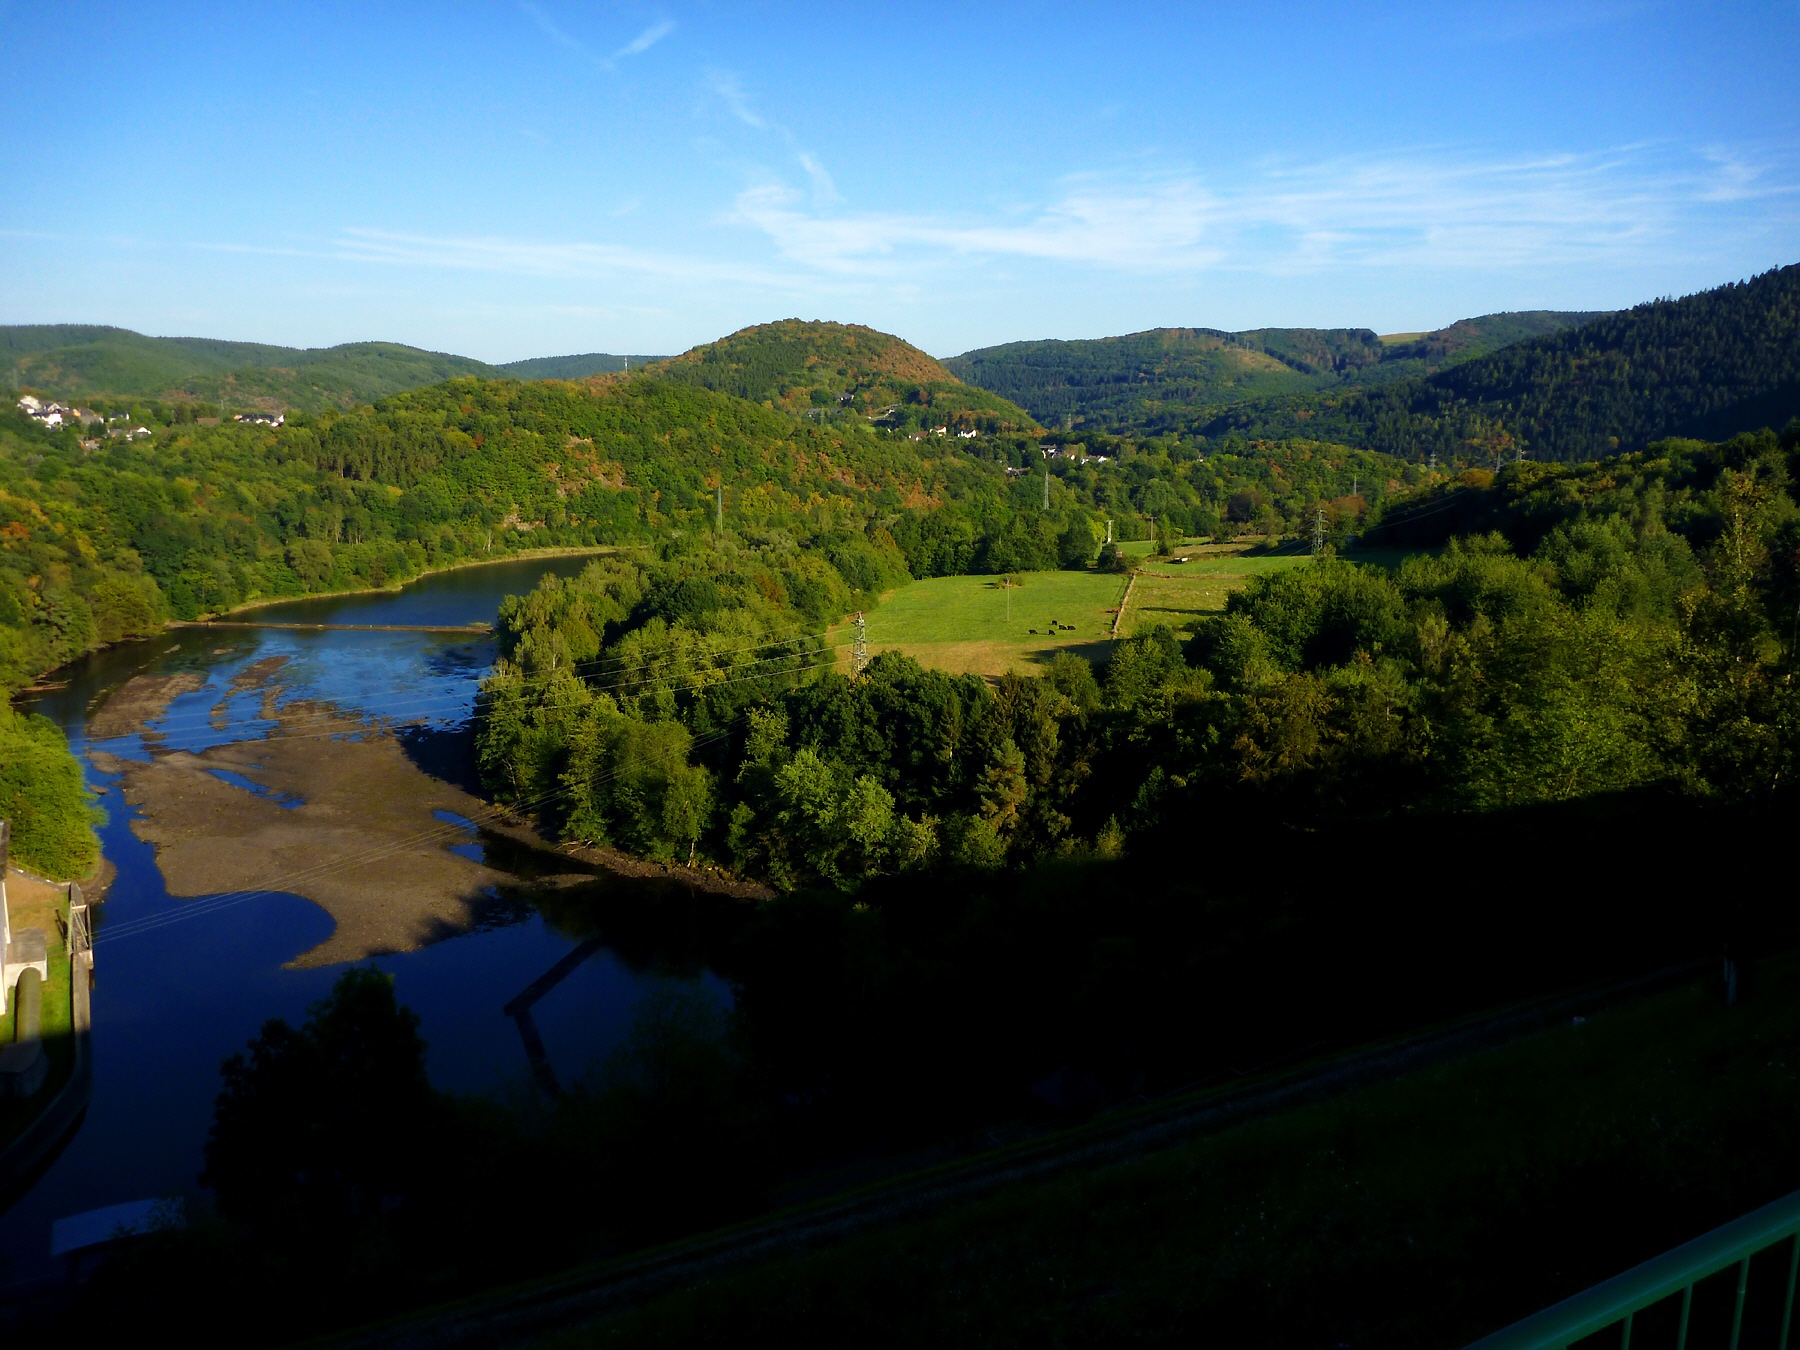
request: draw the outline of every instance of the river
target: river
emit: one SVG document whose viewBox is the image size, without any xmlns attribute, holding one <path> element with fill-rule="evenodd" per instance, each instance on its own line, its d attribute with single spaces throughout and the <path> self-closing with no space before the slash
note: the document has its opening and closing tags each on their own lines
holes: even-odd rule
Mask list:
<svg viewBox="0 0 1800 1350">
<path fill-rule="evenodd" d="M 62 726 L 108 816 L 100 831 L 105 855 L 118 871 L 98 912 L 93 1009 L 94 1090 L 84 1121 L 55 1161 L 0 1219 L 0 1286 L 45 1272 L 53 1220 L 99 1207 L 168 1195 L 194 1198 L 221 1065 L 272 1017 L 298 1021 L 346 967 L 289 964 L 333 937 L 333 918 L 310 900 L 271 889 L 240 895 L 171 898 L 155 850 L 131 828 L 141 813 L 123 801 L 118 776 L 97 766 L 280 736 L 244 672 L 279 663 L 280 698 L 365 717 L 420 720 L 403 734 L 411 761 L 442 780 L 472 785 L 469 722 L 478 685 L 496 655 L 492 637 L 450 633 L 196 627 L 99 652 L 58 673 L 67 683 L 24 704 Z M 501 1008 L 587 937 L 554 927 L 533 904 L 486 915 L 476 928 L 420 948 L 372 958 L 395 979 L 398 998 L 420 1015 L 433 1085 L 456 1092 L 534 1092 L 518 1028 Z M 566 1080 L 604 1057 L 627 1034 L 638 1000 L 667 980 L 697 984 L 729 1002 L 725 983 L 692 961 L 635 949 L 630 957 L 603 945 L 531 1010 L 556 1073 Z M 399 591 L 292 602 L 239 617 L 273 623 L 465 625 L 493 620 L 503 596 L 528 589 L 547 571 L 571 576 L 587 559 L 560 557 L 465 568 L 424 578 Z M 110 694 L 134 676 L 184 674 L 191 688 L 150 721 L 151 745 L 139 733 L 89 740 L 88 721 Z M 451 820 L 431 844 L 521 878 L 531 873 L 532 853 Z M 602 877 L 595 885 L 615 905 L 670 892 L 668 882 Z M 213 776 L 249 793 L 257 784 L 216 770 Z"/>
</svg>

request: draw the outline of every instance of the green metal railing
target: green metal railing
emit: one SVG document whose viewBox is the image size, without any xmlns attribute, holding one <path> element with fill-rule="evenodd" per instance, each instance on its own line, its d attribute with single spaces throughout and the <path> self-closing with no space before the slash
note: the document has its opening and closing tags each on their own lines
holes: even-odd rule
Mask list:
<svg viewBox="0 0 1800 1350">
<path fill-rule="evenodd" d="M 1675 1350 L 1687 1350 L 1695 1286 L 1736 1266 L 1736 1281 L 1729 1342 L 1730 1350 L 1739 1350 L 1753 1258 L 1787 1243 L 1786 1283 L 1776 1350 L 1788 1350 L 1800 1264 L 1800 1195 L 1798 1191 L 1474 1343 L 1467 1350 L 1562 1350 L 1588 1337 L 1619 1326 L 1621 1350 L 1631 1350 L 1634 1324 L 1639 1314 L 1665 1300 L 1680 1296 Z"/>
</svg>

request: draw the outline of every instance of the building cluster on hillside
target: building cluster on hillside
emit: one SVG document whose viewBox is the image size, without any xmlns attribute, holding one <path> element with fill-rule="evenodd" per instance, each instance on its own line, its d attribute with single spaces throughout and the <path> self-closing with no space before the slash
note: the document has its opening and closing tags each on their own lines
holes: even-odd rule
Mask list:
<svg viewBox="0 0 1800 1350">
<path fill-rule="evenodd" d="M 234 414 L 234 422 L 275 427 L 283 426 L 285 419 L 285 413 L 258 412 Z"/>
<path fill-rule="evenodd" d="M 122 414 L 109 418 L 93 410 L 67 405 L 54 401 L 45 403 L 30 394 L 18 399 L 17 407 L 29 418 L 48 429 L 78 424 L 84 428 L 95 423 L 105 424 L 108 436 L 135 439 L 152 435 L 150 429 L 142 425 L 130 426 L 129 418 Z"/>
<path fill-rule="evenodd" d="M 1109 462 L 1109 456 L 1087 454 L 1081 446 L 1066 447 L 1052 444 L 1039 447 L 1045 458 L 1057 458 L 1068 457 L 1089 465 L 1103 465 Z"/>
</svg>

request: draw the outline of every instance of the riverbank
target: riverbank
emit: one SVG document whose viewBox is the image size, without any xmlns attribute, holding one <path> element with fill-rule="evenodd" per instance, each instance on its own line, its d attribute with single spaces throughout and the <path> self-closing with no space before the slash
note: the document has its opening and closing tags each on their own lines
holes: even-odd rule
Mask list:
<svg viewBox="0 0 1800 1350">
<path fill-rule="evenodd" d="M 477 568 L 544 559 L 583 556 L 603 557 L 621 551 L 623 546 L 558 546 L 516 551 L 503 556 L 468 560 L 427 568 L 406 579 L 386 585 L 304 593 L 299 595 L 259 597 L 196 620 L 167 620 L 151 632 L 130 636 L 113 643 L 100 643 L 65 662 L 38 673 L 31 683 L 6 693 L 8 702 L 20 694 L 43 692 L 63 688 L 66 682 L 52 678 L 80 661 L 110 649 L 154 640 L 178 629 L 205 628 L 209 622 L 279 605 L 314 601 L 397 594 L 427 578 Z"/>
<path fill-rule="evenodd" d="M 177 694 L 201 687 L 197 677 L 138 675 L 120 687 L 94 715 L 94 724 L 115 736 L 140 733 L 152 752 L 147 761 L 93 749 L 88 756 L 99 771 L 119 778 L 118 791 L 133 810 L 132 833 L 153 846 L 169 895 L 186 898 L 285 893 L 301 896 L 327 912 L 336 926 L 329 939 L 294 958 L 294 967 L 324 966 L 416 949 L 504 918 L 545 893 L 593 883 L 604 874 L 671 881 L 690 888 L 745 899 L 767 898 L 767 889 L 712 870 L 655 864 L 608 849 L 553 844 L 527 821 L 497 809 L 472 792 L 427 771 L 408 754 L 408 722 L 373 719 L 321 701 L 284 700 L 283 657 L 257 660 L 236 675 L 209 716 L 222 722 L 228 700 L 244 693 L 261 694 L 259 718 L 270 725 L 264 734 L 195 751 L 163 749 L 153 723 Z M 499 834 L 530 853 L 529 881 L 489 862 L 481 833 Z"/>
<path fill-rule="evenodd" d="M 222 619 L 272 606 L 302 602 L 398 593 L 426 578 L 480 567 L 552 558 L 591 555 L 597 557 L 619 552 L 623 546 L 560 546 L 513 551 L 502 556 L 467 560 L 423 569 L 411 577 L 386 585 L 304 593 L 298 595 L 263 597 L 244 602 L 195 621 L 185 621 L 182 626 L 203 626 L 210 619 Z M 170 621 L 164 628 L 175 626 L 178 621 Z"/>
</svg>

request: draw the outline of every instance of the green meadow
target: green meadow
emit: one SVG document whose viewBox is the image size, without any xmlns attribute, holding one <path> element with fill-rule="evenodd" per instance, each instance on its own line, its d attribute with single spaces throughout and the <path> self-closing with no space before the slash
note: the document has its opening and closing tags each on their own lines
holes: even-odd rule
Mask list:
<svg viewBox="0 0 1800 1350">
<path fill-rule="evenodd" d="M 921 580 L 888 593 L 867 618 L 870 651 L 899 650 L 927 665 L 952 671 L 996 675 L 1015 669 L 1029 672 L 1062 648 L 1088 649 L 1088 655 L 1102 655 L 1111 637 L 1113 614 L 1125 589 L 1126 578 L 1116 573 L 1060 572 L 1017 572 L 1010 587 L 994 576 L 953 576 Z"/>
<path fill-rule="evenodd" d="M 1114 635 L 1114 614 L 1125 596 L 1127 577 L 1113 572 L 1020 572 L 1009 578 L 967 575 L 924 579 L 887 593 L 867 618 L 870 651 L 899 650 L 930 667 L 992 676 L 1042 667 L 1057 650 L 1072 649 L 1096 659 L 1106 656 Z M 1185 562 L 1152 559 L 1148 541 L 1121 545 L 1139 569 L 1117 634 L 1125 637 L 1158 623 L 1182 630 L 1203 615 L 1222 612 L 1228 594 L 1259 574 L 1303 565 L 1309 558 L 1295 545 L 1264 552 L 1247 544 L 1179 546 Z M 848 647 L 848 632 L 840 629 L 833 640 Z"/>
</svg>

